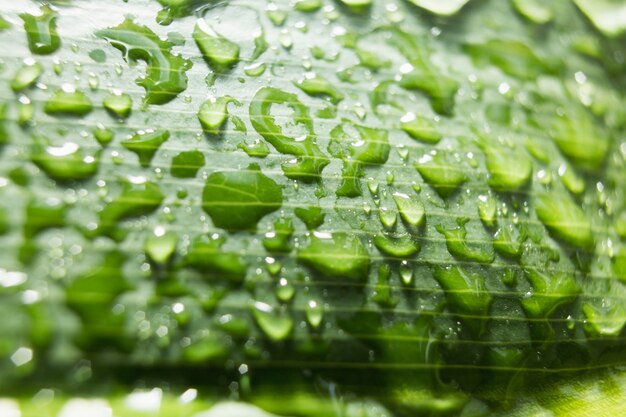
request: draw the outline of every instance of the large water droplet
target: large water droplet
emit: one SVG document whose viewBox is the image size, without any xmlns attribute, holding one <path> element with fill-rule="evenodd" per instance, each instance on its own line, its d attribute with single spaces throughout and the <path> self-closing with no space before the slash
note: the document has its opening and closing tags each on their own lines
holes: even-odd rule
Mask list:
<svg viewBox="0 0 626 417">
<path fill-rule="evenodd" d="M 170 172 L 173 177 L 180 178 L 194 178 L 197 174 L 198 170 L 204 166 L 205 162 L 205 157 L 203 153 L 197 150 L 191 151 L 183 151 L 173 157 L 170 169 Z"/>
<path fill-rule="evenodd" d="M 122 23 L 115 27 L 97 31 L 96 35 L 107 40 L 116 48 L 121 51 L 125 59 L 131 62 L 142 60 L 147 64 L 147 75 L 136 80 L 137 84 L 146 89 L 145 103 L 150 104 L 163 104 L 172 100 L 187 87 L 187 77 L 185 73 L 191 66 L 191 62 L 178 55 L 171 54 L 172 43 L 161 40 L 149 27 L 138 25 L 129 19 L 125 19 Z"/>
<path fill-rule="evenodd" d="M 223 247 L 226 242 L 225 237 L 217 235 L 209 239 L 203 236 L 198 238 L 193 242 L 185 259 L 186 265 L 190 266 L 204 273 L 219 279 L 226 279 L 233 282 L 239 283 L 243 281 L 246 275 L 247 265 L 243 260 L 239 253 L 227 250 Z"/>
<path fill-rule="evenodd" d="M 290 239 L 293 234 L 294 230 L 292 222 L 288 217 L 283 219 L 278 219 L 274 224 L 274 230 L 265 234 L 265 238 L 263 240 L 263 247 L 270 252 L 276 252 L 283 253 L 291 251 Z"/>
<path fill-rule="evenodd" d="M 159 148 L 170 136 L 169 131 L 165 130 L 149 130 L 145 131 L 139 131 L 131 137 L 121 142 L 122 146 L 138 155 L 140 165 L 143 167 L 148 167 Z"/>
<path fill-rule="evenodd" d="M 236 100 L 229 96 L 207 99 L 200 107 L 198 114 L 198 119 L 200 122 L 205 133 L 214 135 L 219 134 L 228 116 L 228 112 L 227 107 L 228 103 L 233 102 L 238 103 Z"/>
<path fill-rule="evenodd" d="M 405 194 L 397 192 L 393 194 L 393 198 L 399 210 L 401 218 L 407 225 L 415 227 L 420 226 L 424 223 L 425 215 L 424 205 L 418 200 Z"/>
<path fill-rule="evenodd" d="M 447 160 L 443 153 L 438 152 L 434 154 L 428 154 L 422 157 L 415 166 L 418 171 L 425 181 L 433 187 L 439 195 L 445 198 L 454 194 L 459 186 L 468 180 L 462 167 Z"/>
<path fill-rule="evenodd" d="M 342 181 L 336 192 L 336 196 L 355 197 L 362 195 L 360 179 L 363 175 L 363 166 L 384 164 L 389 159 L 390 148 L 387 130 L 375 129 L 355 124 L 345 123 L 337 126 L 331 130 L 331 140 L 328 146 L 328 151 L 334 156 L 343 159 Z"/>
<path fill-rule="evenodd" d="M 357 281 L 362 281 L 367 279 L 369 269 L 370 259 L 368 252 L 357 236 L 351 236 L 340 232 L 331 234 L 327 233 L 315 232 L 310 238 L 309 243 L 298 252 L 298 260 L 314 269 L 327 277 L 334 278 L 344 277 Z"/>
<path fill-rule="evenodd" d="M 44 70 L 43 66 L 38 62 L 32 59 L 27 59 L 14 75 L 11 81 L 11 87 L 15 92 L 21 91 L 31 86 L 36 82 L 43 72 Z"/>
<path fill-rule="evenodd" d="M 283 199 L 281 187 L 271 179 L 263 174 L 257 164 L 251 164 L 245 170 L 221 172 L 215 172 L 208 177 L 202 195 L 202 209 L 209 214 L 215 226 L 231 230 L 240 230 L 253 229 L 264 216 L 277 210 L 281 207 Z"/>
<path fill-rule="evenodd" d="M 535 199 L 535 209 L 539 219 L 554 236 L 578 247 L 588 247 L 592 245 L 594 240 L 589 219 L 582 209 L 565 194 L 551 193 L 546 193 L 537 196 Z"/>
<path fill-rule="evenodd" d="M 537 24 L 543 25 L 554 19 L 554 12 L 548 3 L 546 4 L 537 0 L 512 0 L 513 5 L 518 13 L 519 13 L 530 21 Z"/>
<path fill-rule="evenodd" d="M 486 246 L 484 243 L 470 244 L 466 238 L 467 232 L 464 225 L 470 220 L 467 218 L 459 218 L 457 221 L 458 227 L 451 229 L 446 229 L 441 225 L 436 225 L 436 230 L 445 236 L 447 249 L 454 256 L 463 259 L 483 263 L 491 263 L 494 259 L 494 255 L 490 247 Z"/>
<path fill-rule="evenodd" d="M 24 27 L 27 37 L 30 51 L 35 54 L 50 54 L 56 51 L 60 47 L 61 42 L 56 29 L 56 23 L 57 13 L 51 9 L 49 5 L 45 5 L 40 7 L 41 14 L 37 16 L 25 13 L 19 15 L 24 22 Z"/>
<path fill-rule="evenodd" d="M 127 118 L 130 114 L 132 107 L 132 101 L 131 97 L 127 94 L 119 92 L 115 92 L 103 100 L 103 104 L 104 108 L 108 110 L 111 114 L 121 119 Z"/>
<path fill-rule="evenodd" d="M 126 219 L 150 214 L 160 206 L 165 196 L 157 185 L 140 177 L 129 177 L 122 185 L 122 192 L 103 208 L 100 214 L 100 221 L 98 227 L 94 230 L 94 234 L 108 236 L 116 240 L 122 240 L 126 234 L 122 231 L 117 229 L 118 222 Z"/>
<path fill-rule="evenodd" d="M 293 328 L 293 319 L 287 314 L 279 311 L 270 305 L 259 301 L 253 303 L 252 308 L 252 313 L 255 320 L 260 329 L 273 341 L 281 341 L 287 339 Z"/>
<path fill-rule="evenodd" d="M 78 116 L 83 116 L 91 112 L 94 107 L 88 97 L 81 91 L 70 88 L 56 90 L 54 94 L 46 103 L 43 110 L 48 114 L 53 115 Z"/>
<path fill-rule="evenodd" d="M 408 0 L 415 5 L 425 9 L 432 13 L 444 16 L 450 16 L 458 13 L 461 9 L 469 0 Z"/>
<path fill-rule="evenodd" d="M 304 78 L 296 82 L 295 85 L 310 96 L 318 96 L 320 95 L 328 97 L 332 103 L 336 104 L 343 100 L 344 96 L 342 92 L 337 89 L 334 85 L 325 78 L 315 73 L 307 73 Z"/>
<path fill-rule="evenodd" d="M 37 136 L 33 138 L 34 144 L 31 156 L 31 160 L 51 178 L 59 181 L 82 180 L 89 178 L 96 174 L 99 165 L 100 153 L 102 151 L 98 151 L 92 156 L 85 153 L 77 143 L 67 142 L 61 146 L 51 146 L 45 138 Z"/>
<path fill-rule="evenodd" d="M 420 246 L 411 235 L 405 234 L 396 234 L 380 233 L 375 236 L 374 241 L 375 246 L 382 252 L 385 254 L 398 259 L 404 259 L 412 256 L 419 252 Z"/>
<path fill-rule="evenodd" d="M 309 114 L 309 109 L 301 103 L 296 95 L 271 87 L 262 87 L 255 95 L 251 102 L 249 110 L 251 122 L 256 131 L 281 153 L 295 155 L 297 160 L 284 163 L 282 168 L 288 178 L 308 182 L 317 181 L 323 169 L 330 162 L 315 143 L 315 133 L 313 127 L 313 122 Z M 281 127 L 277 125 L 275 119 L 270 113 L 272 105 L 284 104 L 293 110 L 295 123 L 302 126 L 307 132 L 304 138 L 291 138 L 283 134 Z"/>
<path fill-rule="evenodd" d="M 237 44 L 219 35 L 202 19 L 199 19 L 195 27 L 193 33 L 193 37 L 204 58 L 211 68 L 219 72 L 223 72 L 236 64 L 239 60 L 240 47 Z"/>
<path fill-rule="evenodd" d="M 434 123 L 426 117 L 418 116 L 411 112 L 404 114 L 400 121 L 402 129 L 412 138 L 426 143 L 436 144 L 441 140 L 443 136 L 437 129 Z"/>
</svg>

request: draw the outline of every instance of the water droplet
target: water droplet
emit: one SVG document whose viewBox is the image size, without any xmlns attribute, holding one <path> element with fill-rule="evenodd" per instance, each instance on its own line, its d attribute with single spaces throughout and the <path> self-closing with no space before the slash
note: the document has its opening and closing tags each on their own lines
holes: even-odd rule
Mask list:
<svg viewBox="0 0 626 417">
<path fill-rule="evenodd" d="M 90 71 L 88 79 L 87 77 L 87 83 L 89 84 L 89 88 L 93 91 L 97 90 L 100 85 L 100 79 L 97 75 Z"/>
<path fill-rule="evenodd" d="M 278 300 L 285 303 L 291 301 L 295 293 L 295 287 L 285 278 L 281 278 L 278 283 L 276 290 L 276 296 Z"/>
<path fill-rule="evenodd" d="M 27 97 L 23 96 L 19 98 L 18 111 L 18 116 L 17 120 L 19 125 L 22 126 L 29 124 L 32 120 L 34 115 L 34 107 L 30 100 Z"/>
<path fill-rule="evenodd" d="M 286 20 L 288 15 L 287 11 L 278 8 L 275 3 L 268 4 L 266 12 L 271 22 L 276 26 L 282 26 Z"/>
<path fill-rule="evenodd" d="M 76 90 L 72 87 L 66 85 L 66 88 L 56 90 L 54 94 L 46 103 L 43 110 L 49 115 L 78 116 L 84 116 L 92 111 L 93 106 L 90 100 L 82 91 Z"/>
<path fill-rule="evenodd" d="M 374 237 L 374 245 L 383 253 L 398 259 L 408 258 L 414 255 L 420 251 L 420 246 L 411 235 L 405 234 L 379 233 Z"/>
<path fill-rule="evenodd" d="M 337 89 L 334 85 L 325 78 L 315 73 L 307 72 L 304 78 L 296 82 L 295 85 L 310 96 L 320 96 L 320 95 L 328 97 L 333 104 L 339 103 L 344 97 L 343 93 Z"/>
<path fill-rule="evenodd" d="M 496 224 L 496 216 L 497 204 L 496 199 L 489 195 L 479 195 L 477 205 L 478 211 L 478 215 L 480 219 L 485 225 L 490 227 Z"/>
<path fill-rule="evenodd" d="M 396 149 L 398 153 L 398 154 L 403 161 L 406 161 L 409 155 L 409 149 L 407 148 L 402 144 L 399 144 Z"/>
<path fill-rule="evenodd" d="M 402 261 L 400 264 L 399 269 L 399 273 L 402 280 L 405 285 L 410 285 L 413 279 L 413 268 L 412 264 L 411 264 L 406 261 Z"/>
<path fill-rule="evenodd" d="M 251 102 L 249 110 L 251 123 L 258 133 L 281 153 L 294 155 L 297 159 L 282 164 L 282 168 L 287 178 L 309 182 L 317 181 L 322 170 L 330 162 L 315 143 L 315 135 L 313 127 L 313 122 L 309 115 L 309 109 L 301 103 L 296 95 L 271 87 L 262 87 L 255 95 Z M 302 140 L 296 140 L 285 135 L 270 112 L 272 106 L 284 104 L 293 110 L 295 123 L 303 127 L 307 133 Z"/>
<path fill-rule="evenodd" d="M 398 23 L 402 22 L 405 18 L 404 14 L 395 3 L 389 3 L 385 5 L 385 15 L 388 20 L 392 23 Z"/>
<path fill-rule="evenodd" d="M 395 227 L 397 219 L 397 213 L 384 207 L 379 210 L 379 218 L 383 226 L 387 229 L 392 229 Z"/>
<path fill-rule="evenodd" d="M 311 206 L 307 208 L 298 207 L 294 210 L 294 214 L 301 220 L 304 222 L 308 230 L 313 230 L 321 226 L 324 222 L 325 215 L 319 206 Z"/>
<path fill-rule="evenodd" d="M 262 62 L 258 62 L 247 66 L 244 69 L 245 74 L 248 76 L 253 77 L 257 77 L 261 75 L 265 72 L 266 68 L 266 65 Z"/>
<path fill-rule="evenodd" d="M 330 154 L 343 160 L 342 175 L 342 181 L 336 192 L 336 196 L 355 197 L 362 195 L 360 179 L 363 175 L 363 166 L 384 164 L 388 160 L 390 149 L 387 130 L 375 129 L 355 124 L 345 124 L 338 125 L 330 131 L 331 141 L 327 147 Z"/>
<path fill-rule="evenodd" d="M 207 178 L 202 195 L 202 208 L 211 218 L 215 226 L 229 230 L 243 230 L 255 228 L 257 224 L 264 216 L 277 210 L 281 207 L 283 199 L 281 187 L 271 179 L 263 174 L 257 164 L 251 164 L 245 170 L 221 172 L 214 172 Z"/>
<path fill-rule="evenodd" d="M 542 25 L 547 23 L 554 19 L 554 12 L 549 4 L 544 3 L 537 0 L 511 0 L 517 12 L 533 23 Z"/>
<path fill-rule="evenodd" d="M 532 171 L 533 167 L 532 162 L 523 152 L 499 146 L 488 140 L 486 136 L 480 136 L 479 145 L 485 154 L 487 168 L 490 174 L 488 182 L 491 187 L 498 191 L 515 191 L 527 185 L 532 176 Z"/>
<path fill-rule="evenodd" d="M 227 70 L 236 64 L 239 60 L 240 49 L 237 44 L 217 34 L 208 24 L 204 19 L 199 19 L 193 31 L 193 37 L 205 60 L 211 68 L 218 72 L 222 72 Z"/>
<path fill-rule="evenodd" d="M 496 252 L 505 257 L 516 259 L 521 256 L 521 246 L 525 237 L 523 234 L 519 234 L 517 239 L 513 239 L 512 235 L 514 230 L 511 226 L 503 226 L 497 230 L 494 236 L 493 246 Z"/>
<path fill-rule="evenodd" d="M 450 309 L 457 314 L 475 316 L 480 317 L 475 319 L 466 319 L 465 323 L 471 327 L 476 333 L 481 333 L 489 317 L 489 308 L 493 299 L 485 285 L 485 280 L 482 275 L 468 272 L 462 268 L 454 266 L 446 267 L 436 266 L 433 275 L 446 292 L 446 299 L 450 306 Z"/>
<path fill-rule="evenodd" d="M 322 0 L 296 0 L 294 5 L 294 9 L 301 12 L 314 12 L 318 10 L 322 7 Z"/>
<path fill-rule="evenodd" d="M 35 54 L 50 54 L 56 51 L 60 47 L 61 42 L 56 29 L 56 23 L 57 13 L 51 9 L 48 5 L 40 6 L 41 14 L 37 16 L 25 13 L 19 14 L 24 22 L 24 29 L 26 33 L 28 41 L 28 45 L 31 52 Z"/>
<path fill-rule="evenodd" d="M 468 218 L 459 218 L 457 221 L 458 227 L 451 229 L 446 229 L 441 225 L 436 225 L 436 230 L 440 233 L 445 236 L 447 249 L 454 256 L 461 259 L 473 261 L 480 263 L 491 263 L 494 259 L 493 251 L 487 246 L 483 244 L 477 245 L 473 245 L 469 244 L 466 238 L 467 232 L 464 225 L 470 220 Z"/>
<path fill-rule="evenodd" d="M 154 233 L 146 238 L 144 245 L 144 249 L 148 257 L 155 262 L 159 264 L 164 264 L 168 262 L 174 253 L 178 240 L 178 238 L 176 234 L 172 232 L 167 232 L 161 227 L 157 227 L 154 231 Z"/>
<path fill-rule="evenodd" d="M 381 265 L 378 270 L 377 281 L 374 294 L 371 299 L 378 304 L 383 307 L 390 307 L 392 308 L 396 306 L 399 301 L 393 297 L 391 293 L 391 288 L 389 284 L 389 279 L 391 275 L 391 270 L 389 265 L 385 263 Z"/>
<path fill-rule="evenodd" d="M 435 189 L 440 196 L 445 198 L 450 196 L 455 193 L 459 186 L 467 181 L 467 178 L 462 167 L 447 160 L 443 153 L 439 152 L 432 154 L 428 154 L 422 157 L 415 166 L 418 171 L 425 181 Z"/>
<path fill-rule="evenodd" d="M 553 65 L 536 55 L 534 50 L 522 41 L 499 38 L 493 38 L 483 43 L 477 44 L 467 44 L 463 47 L 475 63 L 479 66 L 484 65 L 488 63 L 498 67 L 505 73 L 518 79 L 533 80 L 543 73 L 552 73 L 556 70 Z"/>
<path fill-rule="evenodd" d="M 43 171 L 51 178 L 58 181 L 85 180 L 95 175 L 98 169 L 100 156 L 100 150 L 93 155 L 87 155 L 80 146 L 72 142 L 67 142 L 61 146 L 51 146 L 48 140 L 42 137 L 38 136 L 33 138 L 34 142 L 31 160 Z"/>
<path fill-rule="evenodd" d="M 594 240 L 590 222 L 588 217 L 582 209 L 565 194 L 551 193 L 537 195 L 534 202 L 536 212 L 539 219 L 554 236 L 578 247 L 589 247 L 593 244 Z"/>
<path fill-rule="evenodd" d="M 18 92 L 30 87 L 39 79 L 44 70 L 43 66 L 38 62 L 33 59 L 26 59 L 23 64 L 14 75 L 11 81 L 11 87 L 13 91 Z"/>
<path fill-rule="evenodd" d="M 0 17 L 0 32 L 2 32 L 12 27 L 12 24 L 1 16 Z"/>
<path fill-rule="evenodd" d="M 204 236 L 200 236 L 192 244 L 185 259 L 187 265 L 196 269 L 207 275 L 216 279 L 225 279 L 234 283 L 241 283 L 245 278 L 248 266 L 239 254 L 224 248 L 226 241 L 226 237 L 219 235 L 215 235 L 208 239 Z"/>
<path fill-rule="evenodd" d="M 293 225 L 291 219 L 278 219 L 274 224 L 274 231 L 266 233 L 263 241 L 263 245 L 266 250 L 270 252 L 286 253 L 291 251 L 290 239 L 294 231 Z"/>
<path fill-rule="evenodd" d="M 368 275 L 370 260 L 368 252 L 357 236 L 351 236 L 340 232 L 331 234 L 316 232 L 311 235 L 308 245 L 305 246 L 298 252 L 297 259 L 325 276 L 333 278 L 342 277 L 357 281 L 361 281 L 366 279 Z"/>
<path fill-rule="evenodd" d="M 542 169 L 537 172 L 536 176 L 539 183 L 545 185 L 549 185 L 552 183 L 553 177 L 552 179 L 552 174 L 550 171 L 544 170 Z"/>
<path fill-rule="evenodd" d="M 114 136 L 114 132 L 109 129 L 107 129 L 103 127 L 98 127 L 93 130 L 93 133 L 95 138 L 102 147 L 108 146 L 107 145 L 113 140 Z"/>
<path fill-rule="evenodd" d="M 198 114 L 198 119 L 202 126 L 204 132 L 208 134 L 215 135 L 219 134 L 228 116 L 228 112 L 227 107 L 228 103 L 233 102 L 239 104 L 236 100 L 228 96 L 223 96 L 225 97 L 212 98 L 205 101 L 200 107 Z"/>
<path fill-rule="evenodd" d="M 125 19 L 122 23 L 115 27 L 97 31 L 96 35 L 109 41 L 113 47 L 120 50 L 126 60 L 132 62 L 139 60 L 145 61 L 147 65 L 147 71 L 146 76 L 137 79 L 137 84 L 146 90 L 145 103 L 150 104 L 163 104 L 172 100 L 187 87 L 187 77 L 185 73 L 192 65 L 190 61 L 171 53 L 173 44 L 159 38 L 149 27 L 138 25 L 129 19 Z M 122 70 L 121 66 L 115 70 L 120 76 Z"/>
<path fill-rule="evenodd" d="M 171 136 L 167 130 L 148 130 L 146 131 L 139 131 L 129 138 L 121 142 L 124 147 L 138 156 L 141 167 L 149 167 L 152 159 L 162 144 Z"/>
<path fill-rule="evenodd" d="M 90 58 L 94 60 L 94 62 L 99 63 L 104 63 L 106 60 L 106 56 L 105 52 L 101 49 L 94 49 L 89 52 L 89 54 Z"/>
<path fill-rule="evenodd" d="M 532 268 L 526 268 L 524 272 L 533 289 L 529 296 L 522 299 L 522 305 L 529 317 L 547 319 L 560 306 L 572 302 L 578 294 L 580 290 L 573 276 L 566 272 L 546 273 L 540 272 Z"/>
<path fill-rule="evenodd" d="M 188 195 L 188 191 L 186 189 L 182 188 L 178 189 L 176 194 L 177 198 L 181 199 L 185 199 Z"/>
<path fill-rule="evenodd" d="M 424 223 L 425 215 L 424 205 L 419 201 L 405 194 L 395 192 L 393 195 L 394 200 L 398 208 L 402 220 L 412 227 L 420 226 Z"/>
<path fill-rule="evenodd" d="M 6 124 L 7 116 L 7 107 L 8 107 L 6 103 L 1 103 L 0 106 L 0 146 L 1 146 L 9 142 L 9 135 Z"/>
<path fill-rule="evenodd" d="M 264 332 L 269 339 L 276 342 L 287 339 L 293 328 L 293 319 L 287 314 L 282 312 L 268 304 L 259 301 L 255 301 L 252 306 L 252 313 L 255 320 L 260 329 Z"/>
<path fill-rule="evenodd" d="M 585 190 L 586 185 L 584 179 L 570 166 L 566 164 L 561 164 L 558 169 L 558 173 L 561 178 L 561 180 L 567 189 L 572 193 L 576 195 L 582 194 Z"/>
<path fill-rule="evenodd" d="M 624 16 L 623 4 L 620 2 L 584 0 L 573 0 L 578 7 L 605 36 L 616 37 L 626 31 L 626 19 Z"/>
<path fill-rule="evenodd" d="M 191 151 L 183 151 L 173 157 L 170 168 L 170 172 L 173 177 L 180 178 L 194 178 L 197 174 L 198 170 L 205 165 L 205 158 L 203 153 L 197 150 Z"/>
<path fill-rule="evenodd" d="M 401 65 L 398 83 L 402 87 L 409 90 L 420 91 L 429 97 L 432 109 L 439 114 L 450 116 L 454 114 L 455 98 L 460 84 L 455 80 L 445 75 L 431 62 L 429 50 L 424 46 L 424 42 L 416 37 L 400 30 L 395 25 L 387 29 L 389 36 L 388 42 L 397 49 L 408 61 L 405 65 Z"/>
<path fill-rule="evenodd" d="M 124 236 L 124 232 L 117 229 L 117 223 L 123 220 L 150 214 L 156 210 L 161 204 L 165 197 L 158 186 L 142 177 L 129 177 L 122 184 L 122 192 L 103 208 L 100 214 L 100 223 L 94 231 L 94 235 L 102 235 L 110 237 L 116 240 L 121 240 Z"/>
<path fill-rule="evenodd" d="M 422 8 L 432 13 L 444 16 L 450 16 L 458 13 L 461 9 L 469 0 L 408 0 L 413 4 Z"/>
<path fill-rule="evenodd" d="M 288 30 L 287 29 L 283 29 L 280 33 L 278 38 L 279 40 L 280 45 L 284 48 L 288 50 L 292 48 L 293 46 L 293 40 Z"/>
<path fill-rule="evenodd" d="M 251 157 L 264 158 L 270 154 L 270 150 L 268 146 L 262 141 L 256 138 L 253 143 L 242 143 L 238 144 L 238 148 L 242 149 L 247 155 Z"/>
<path fill-rule="evenodd" d="M 115 92 L 107 97 L 103 100 L 103 106 L 113 115 L 121 119 L 127 118 L 130 114 L 132 106 L 132 101 L 131 97 L 127 94 L 119 92 Z"/>
<path fill-rule="evenodd" d="M 426 143 L 435 144 L 441 140 L 443 136 L 437 129 L 434 123 L 430 119 L 420 116 L 418 116 L 411 112 L 404 115 L 401 119 L 401 128 L 412 138 Z"/>
<path fill-rule="evenodd" d="M 282 268 L 282 264 L 272 257 L 266 257 L 265 259 L 267 272 L 268 271 L 272 276 L 276 276 L 281 272 Z"/>
<path fill-rule="evenodd" d="M 378 194 L 379 186 L 378 182 L 377 182 L 373 180 L 369 180 L 368 183 L 368 188 L 370 192 L 373 196 L 376 196 Z"/>
<path fill-rule="evenodd" d="M 323 305 L 314 300 L 308 300 L 306 307 L 306 313 L 305 311 L 307 321 L 313 329 L 319 329 L 322 323 L 324 315 L 324 310 Z"/>
</svg>

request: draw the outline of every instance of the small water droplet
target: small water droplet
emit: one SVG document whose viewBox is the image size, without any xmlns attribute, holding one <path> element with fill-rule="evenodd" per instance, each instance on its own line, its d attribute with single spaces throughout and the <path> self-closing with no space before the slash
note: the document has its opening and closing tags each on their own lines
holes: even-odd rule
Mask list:
<svg viewBox="0 0 626 417">
<path fill-rule="evenodd" d="M 308 300 L 306 307 L 306 319 L 309 324 L 313 329 L 317 329 L 321 326 L 324 314 L 324 309 L 321 304 L 314 300 Z"/>
</svg>

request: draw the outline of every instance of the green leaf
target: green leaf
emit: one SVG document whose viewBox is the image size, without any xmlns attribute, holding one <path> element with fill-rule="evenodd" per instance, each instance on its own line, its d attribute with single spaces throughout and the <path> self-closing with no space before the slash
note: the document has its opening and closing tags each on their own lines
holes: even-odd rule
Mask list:
<svg viewBox="0 0 626 417">
<path fill-rule="evenodd" d="M 0 81 L 0 391 L 0 415 L 43 416 L 93 415 L 358 417 L 584 415 L 622 415 L 624 399 L 626 264 L 626 96 L 625 48 L 621 1 L 441 1 L 298 0 L 249 1 L 153 0 L 126 2 L 57 0 L 45 5 L 4 2 L 0 27 Z"/>
</svg>

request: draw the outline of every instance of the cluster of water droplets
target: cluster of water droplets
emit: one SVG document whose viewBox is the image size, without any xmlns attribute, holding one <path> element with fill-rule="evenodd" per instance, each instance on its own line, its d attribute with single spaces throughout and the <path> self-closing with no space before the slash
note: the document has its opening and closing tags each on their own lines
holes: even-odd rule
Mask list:
<svg viewBox="0 0 626 417">
<path fill-rule="evenodd" d="M 48 6 L 20 15 L 29 57 L 7 64 L 3 74 L 14 97 L 0 103 L 0 145 L 8 168 L 0 173 L 0 191 L 15 199 L 22 212 L 14 215 L 8 205 L 0 205 L 0 235 L 16 247 L 18 263 L 0 271 L 1 287 L 21 290 L 21 316 L 39 332 L 8 353 L 17 369 L 45 358 L 47 348 L 72 346 L 69 362 L 89 353 L 113 351 L 144 367 L 165 358 L 179 364 L 245 369 L 234 383 L 245 387 L 248 367 L 270 360 L 314 366 L 340 345 L 356 350 L 354 356 L 334 359 L 339 364 L 420 365 L 430 379 L 440 377 L 434 365 L 465 366 L 477 369 L 553 366 L 560 342 L 604 340 L 619 337 L 626 322 L 626 310 L 620 306 L 626 267 L 625 147 L 616 133 L 624 124 L 624 112 L 613 108 L 624 97 L 609 90 L 597 66 L 587 64 L 589 74 L 550 57 L 549 50 L 533 50 L 525 42 L 490 36 L 463 39 L 448 25 L 432 26 L 428 12 L 444 17 L 461 13 L 466 1 L 409 1 L 413 5 L 379 4 L 366 0 L 271 2 L 262 7 L 237 2 L 198 7 L 197 1 L 161 1 L 156 18 L 118 16 L 79 45 L 63 38 L 64 9 Z M 517 16 L 543 26 L 556 18 L 549 6 L 513 1 Z M 47 313 L 75 321 L 58 343 L 50 335 L 58 328 Z M 444 385 L 439 394 L 451 410 L 463 405 Z M 500 327 L 511 321 L 519 323 L 514 340 L 509 340 Z M 228 27 L 237 17 L 252 29 L 245 35 Z M 64 311 L 52 313 L 41 299 L 64 303 Z M 417 407 L 394 390 L 395 407 Z"/>
</svg>

